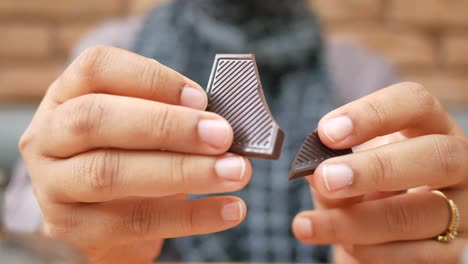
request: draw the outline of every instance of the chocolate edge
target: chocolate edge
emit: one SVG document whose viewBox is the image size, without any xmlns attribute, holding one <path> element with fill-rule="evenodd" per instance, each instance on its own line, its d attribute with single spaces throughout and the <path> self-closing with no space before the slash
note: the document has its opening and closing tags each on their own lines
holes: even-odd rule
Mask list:
<svg viewBox="0 0 468 264">
<path fill-rule="evenodd" d="M 267 101 L 264 95 L 263 91 L 263 87 L 259 73 L 258 68 L 254 54 L 217 54 L 213 63 L 212 69 L 206 90 L 209 100 L 211 94 L 211 90 L 213 86 L 214 78 L 219 64 L 219 60 L 226 59 L 236 59 L 243 60 L 248 59 L 253 60 L 256 77 L 258 81 L 257 92 L 259 96 L 262 101 L 263 105 L 270 117 L 275 128 L 272 138 L 274 143 L 269 148 L 271 154 L 268 153 L 252 152 L 245 151 L 245 148 L 239 147 L 232 145 L 229 151 L 241 155 L 254 158 L 258 158 L 272 160 L 277 160 L 281 157 L 282 147 L 284 142 L 285 134 L 283 130 L 279 125 L 271 112 Z M 209 112 L 210 104 L 210 99 L 207 107 Z"/>
<path fill-rule="evenodd" d="M 296 166 L 297 160 L 299 156 L 303 149 L 303 147 L 306 142 L 311 136 L 315 134 L 319 140 L 322 148 L 324 148 L 331 149 L 324 145 L 321 141 L 319 134 L 318 136 L 318 131 L 316 130 L 308 135 L 301 146 L 299 151 L 294 160 L 292 164 L 288 178 L 289 182 L 291 180 L 302 178 L 313 174 L 320 164 L 329 159 L 335 157 L 342 156 L 350 154 L 354 153 L 353 152 L 351 148 L 347 149 L 338 150 L 334 149 L 332 149 L 336 155 L 334 156 L 329 157 L 322 161 L 317 163 L 317 164 L 302 169 L 298 169 L 298 166 Z M 339 152 L 341 153 L 336 153 Z"/>
</svg>

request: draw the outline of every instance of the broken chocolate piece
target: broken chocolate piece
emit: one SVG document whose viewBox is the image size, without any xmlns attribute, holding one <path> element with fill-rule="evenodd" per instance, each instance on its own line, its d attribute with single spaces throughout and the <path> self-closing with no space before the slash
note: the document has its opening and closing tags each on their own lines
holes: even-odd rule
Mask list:
<svg viewBox="0 0 468 264">
<path fill-rule="evenodd" d="M 269 109 L 265 98 L 263 92 L 256 64 L 254 55 L 250 54 L 243 55 L 217 55 L 215 59 L 207 89 L 208 97 L 208 111 L 214 112 L 225 118 L 233 128 L 234 134 L 233 144 L 229 151 L 240 155 L 266 159 L 279 159 L 284 138 L 284 133 L 274 119 Z"/>
<path fill-rule="evenodd" d="M 317 130 L 309 135 L 303 144 L 300 150 L 293 163 L 289 176 L 288 180 L 291 180 L 303 177 L 308 175 L 312 175 L 319 164 L 328 159 L 333 157 L 345 155 L 353 153 L 351 149 L 337 150 L 331 149 L 326 146 L 322 143 L 320 139 Z"/>
</svg>

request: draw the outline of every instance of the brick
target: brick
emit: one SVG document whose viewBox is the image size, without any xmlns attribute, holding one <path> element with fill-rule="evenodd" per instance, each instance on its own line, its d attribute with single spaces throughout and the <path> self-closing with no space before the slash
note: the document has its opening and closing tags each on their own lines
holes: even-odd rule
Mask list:
<svg viewBox="0 0 468 264">
<path fill-rule="evenodd" d="M 463 107 L 468 108 L 468 76 L 465 74 L 460 73 L 460 74 L 449 72 L 439 71 L 433 70 L 435 71 L 419 72 L 410 72 L 405 74 L 405 80 L 418 82 L 423 85 L 442 101 L 444 105 L 451 107 L 452 106 Z"/>
<path fill-rule="evenodd" d="M 444 65 L 453 66 L 468 66 L 468 34 L 463 35 L 461 34 L 452 34 L 444 37 L 442 41 L 441 50 L 442 58 Z"/>
<path fill-rule="evenodd" d="M 29 65 L 13 65 L 9 66 L 5 65 L 0 66 L 0 102 L 25 101 L 38 101 L 42 98 L 50 84 L 57 78 L 62 68 L 60 63 L 43 63 L 45 64 Z"/>
<path fill-rule="evenodd" d="M 435 64 L 435 49 L 430 38 L 421 33 L 408 31 L 403 31 L 379 28 L 359 27 L 345 29 L 341 27 L 339 28 L 330 28 L 328 32 L 330 38 L 335 38 L 344 39 L 344 40 L 358 43 L 385 56 L 392 62 L 401 66 L 418 66 L 422 65 L 426 66 Z"/>
<path fill-rule="evenodd" d="M 321 19 L 328 22 L 332 21 L 336 22 L 337 21 L 376 20 L 380 17 L 381 11 L 381 1 L 375 0 L 349 0 L 345 1 L 339 0 L 309 0 L 310 4 L 317 13 Z"/>
<path fill-rule="evenodd" d="M 62 19 L 79 18 L 80 20 L 87 17 L 117 15 L 122 14 L 124 2 L 121 0 L 68 0 L 17 0 L 0 0 L 0 16 L 5 16 L 18 18 L 21 17 L 29 19 L 34 18 L 47 18 Z"/>
<path fill-rule="evenodd" d="M 87 23 L 85 24 L 62 24 L 58 27 L 57 34 L 57 42 L 56 46 L 58 47 L 60 51 L 62 56 L 69 57 L 70 53 L 77 43 L 82 37 L 96 26 L 96 23 Z"/>
<path fill-rule="evenodd" d="M 468 27 L 468 0 L 390 0 L 388 7 L 388 17 L 390 21 L 394 21 L 408 25 L 412 25 L 423 26 L 433 28 L 440 28 L 446 26 L 459 26 Z"/>
<path fill-rule="evenodd" d="M 0 41 L 0 57 L 9 57 L 7 58 L 16 57 L 46 57 L 50 52 L 50 41 L 51 43 L 50 34 L 48 28 L 44 25 L 13 24 L 2 24 L 0 27 L 0 36 L 2 36 L 2 41 Z"/>
<path fill-rule="evenodd" d="M 130 13 L 137 15 L 143 14 L 144 13 L 154 7 L 161 4 L 169 2 L 171 0 L 132 0 L 134 1 L 130 1 Z"/>
</svg>

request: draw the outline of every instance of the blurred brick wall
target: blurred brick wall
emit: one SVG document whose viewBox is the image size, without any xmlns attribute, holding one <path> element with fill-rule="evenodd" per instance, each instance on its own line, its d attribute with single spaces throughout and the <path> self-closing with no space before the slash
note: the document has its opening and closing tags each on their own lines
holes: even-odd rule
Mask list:
<svg viewBox="0 0 468 264">
<path fill-rule="evenodd" d="M 397 65 L 402 72 L 405 80 L 412 80 L 421 82 L 443 100 L 447 105 L 468 107 L 468 0 L 310 0 L 322 19 L 328 38 L 340 38 L 351 41 L 356 41 L 384 55 Z M 62 68 L 72 46 L 82 35 L 98 23 L 110 17 L 140 14 L 155 3 L 163 0 L 0 0 L 0 101 L 38 100 L 44 92 L 48 85 Z"/>
</svg>

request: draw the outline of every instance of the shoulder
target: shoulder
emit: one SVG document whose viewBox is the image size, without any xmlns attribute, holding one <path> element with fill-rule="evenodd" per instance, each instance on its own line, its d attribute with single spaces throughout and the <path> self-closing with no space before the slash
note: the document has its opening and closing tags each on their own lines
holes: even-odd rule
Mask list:
<svg viewBox="0 0 468 264">
<path fill-rule="evenodd" d="M 325 58 L 337 98 L 342 103 L 346 103 L 371 93 L 375 91 L 400 81 L 400 76 L 395 66 L 382 56 L 372 51 L 358 45 L 354 43 L 337 40 L 330 40 L 327 44 L 326 49 Z"/>
<path fill-rule="evenodd" d="M 123 18 L 111 20 L 99 25 L 80 39 L 80 40 L 75 46 L 71 53 L 70 59 L 72 60 L 78 56 L 83 51 L 87 48 L 98 45 L 107 45 L 129 50 L 134 46 L 138 34 L 141 29 L 143 22 L 143 17 L 130 17 L 128 18 Z"/>
</svg>

